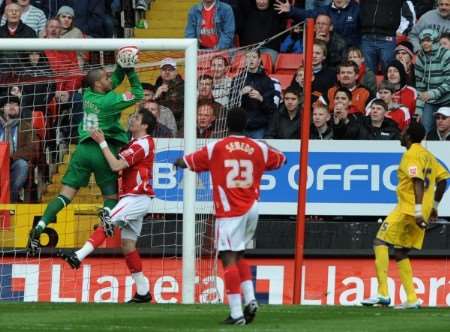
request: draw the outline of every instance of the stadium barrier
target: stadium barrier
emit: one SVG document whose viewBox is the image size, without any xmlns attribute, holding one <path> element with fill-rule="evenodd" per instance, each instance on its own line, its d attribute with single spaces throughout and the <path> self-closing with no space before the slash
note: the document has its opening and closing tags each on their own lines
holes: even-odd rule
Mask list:
<svg viewBox="0 0 450 332">
<path fill-rule="evenodd" d="M 131 298 L 134 290 L 125 262 L 122 258 L 87 258 L 79 270 L 72 270 L 63 262 L 59 263 L 51 260 L 15 259 L 6 258 L 0 267 L 2 271 L 0 281 L 0 300 L 63 302 L 123 302 Z M 357 305 L 363 298 L 376 293 L 377 283 L 372 259 L 307 259 L 302 272 L 304 279 L 301 303 L 307 305 Z M 290 258 L 279 259 L 249 259 L 252 269 L 257 299 L 261 304 L 292 304 L 294 259 Z M 412 261 L 415 287 L 419 298 L 423 300 L 425 306 L 450 306 L 450 263 L 435 259 L 417 259 Z M 157 303 L 181 303 L 181 281 L 177 276 L 168 274 L 162 275 L 155 274 L 152 267 L 163 263 L 159 258 L 143 258 L 143 273 L 149 277 L 150 290 Z M 392 305 L 405 301 L 406 296 L 400 282 L 393 259 L 390 264 L 391 277 L 388 282 L 390 294 L 395 294 Z M 202 289 L 197 300 L 201 303 L 211 294 L 211 278 L 204 276 L 201 280 L 197 277 L 196 283 L 201 285 Z M 172 264 L 174 270 L 181 268 L 181 261 L 167 261 L 163 264 Z M 217 283 L 219 293 L 223 294 L 223 281 L 220 277 Z M 71 279 L 73 282 L 63 282 Z"/>
</svg>

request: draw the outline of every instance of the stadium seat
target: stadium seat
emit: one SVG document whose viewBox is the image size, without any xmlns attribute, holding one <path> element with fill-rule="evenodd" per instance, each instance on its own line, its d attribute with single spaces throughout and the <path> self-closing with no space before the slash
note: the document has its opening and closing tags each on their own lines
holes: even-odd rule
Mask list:
<svg viewBox="0 0 450 332">
<path fill-rule="evenodd" d="M 263 53 L 262 52 L 261 57 L 262 64 L 265 70 L 268 75 L 272 74 L 273 70 L 272 58 L 271 57 L 268 53 Z"/>
<path fill-rule="evenodd" d="M 246 64 L 245 59 L 245 53 L 241 52 L 243 53 L 238 53 L 234 58 L 232 62 L 231 69 L 231 73 L 235 73 L 239 72 L 242 68 L 244 68 Z M 261 54 L 261 61 L 264 68 L 267 74 L 271 74 L 273 71 L 273 66 L 271 58 L 269 54 Z"/>
<path fill-rule="evenodd" d="M 303 54 L 287 53 L 279 53 L 275 64 L 275 73 L 278 74 L 294 74 L 297 70 L 297 69 L 303 62 Z"/>
<path fill-rule="evenodd" d="M 384 76 L 382 75 L 376 75 L 376 81 L 377 89 L 380 85 L 381 83 L 382 80 L 383 82 Z"/>
<path fill-rule="evenodd" d="M 293 76 L 292 74 L 271 74 L 270 77 L 273 78 L 277 79 L 280 83 L 282 90 L 284 90 L 288 87 L 290 86 Z"/>
</svg>

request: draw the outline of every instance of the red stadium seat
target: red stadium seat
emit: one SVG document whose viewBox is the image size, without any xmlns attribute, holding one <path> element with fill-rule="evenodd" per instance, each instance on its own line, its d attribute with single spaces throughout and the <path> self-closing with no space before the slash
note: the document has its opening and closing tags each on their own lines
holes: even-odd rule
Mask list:
<svg viewBox="0 0 450 332">
<path fill-rule="evenodd" d="M 232 74 L 233 73 L 237 73 L 238 72 L 246 66 L 245 54 L 244 52 L 236 54 L 232 62 L 231 69 Z M 269 54 L 261 54 L 261 61 L 264 68 L 267 74 L 271 74 L 273 71 L 273 66 L 271 58 Z"/>
<path fill-rule="evenodd" d="M 271 57 L 268 53 L 263 53 L 262 52 L 261 57 L 262 64 L 267 74 L 272 74 L 273 70 L 272 58 Z"/>
<path fill-rule="evenodd" d="M 280 83 L 282 90 L 284 90 L 288 87 L 289 87 L 293 78 L 293 75 L 291 74 L 271 74 L 270 77 L 273 78 L 278 79 L 278 80 Z"/>
<path fill-rule="evenodd" d="M 279 53 L 275 64 L 275 73 L 278 74 L 294 74 L 297 70 L 297 69 L 303 62 L 303 54 L 289 53 Z"/>
</svg>

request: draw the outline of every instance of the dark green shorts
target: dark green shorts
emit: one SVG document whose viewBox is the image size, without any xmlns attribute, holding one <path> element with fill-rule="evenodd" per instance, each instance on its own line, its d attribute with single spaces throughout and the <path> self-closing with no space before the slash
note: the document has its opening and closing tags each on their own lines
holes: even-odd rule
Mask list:
<svg viewBox="0 0 450 332">
<path fill-rule="evenodd" d="M 66 185 L 75 189 L 79 189 L 81 187 L 85 187 L 88 185 L 91 174 L 94 173 L 96 183 L 99 187 L 103 195 L 111 195 L 117 193 L 117 182 L 118 174 L 112 171 L 99 146 L 97 143 L 91 140 L 88 140 L 77 145 L 75 150 L 71 157 L 67 170 L 62 180 L 62 184 Z M 114 144 L 109 143 L 109 148 L 116 157 L 122 145 L 115 142 Z"/>
</svg>

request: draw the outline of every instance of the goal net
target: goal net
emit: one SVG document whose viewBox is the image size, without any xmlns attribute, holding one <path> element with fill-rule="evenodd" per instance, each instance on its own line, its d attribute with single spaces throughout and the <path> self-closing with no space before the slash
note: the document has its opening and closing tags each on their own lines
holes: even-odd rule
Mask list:
<svg viewBox="0 0 450 332">
<path fill-rule="evenodd" d="M 135 292 L 132 279 L 120 251 L 120 232 L 109 238 L 74 270 L 57 255 L 58 250 L 70 251 L 80 248 L 99 224 L 97 210 L 103 206 L 103 198 L 93 176 L 86 187 L 81 188 L 69 205 L 59 212 L 55 221 L 49 224 L 40 237 L 41 250 L 37 256 L 30 256 L 26 249 L 29 230 L 40 220 L 48 203 L 59 194 L 61 182 L 77 143 L 79 124 L 91 120 L 83 116 L 83 79 L 90 69 L 103 67 L 110 72 L 114 71 L 114 51 L 124 46 L 135 45 L 141 49 L 137 71 L 145 90 L 145 100 L 121 112 L 121 123 L 126 129 L 128 117 L 141 107 L 153 112 L 158 118 L 158 126 L 154 136 L 156 144 L 153 184 L 156 196 L 146 217 L 137 245 L 143 261 L 143 273 L 148 280 L 154 301 L 158 303 L 221 303 L 223 296 L 223 282 L 217 275 L 217 259 L 214 247 L 214 223 L 209 173 L 196 175 L 189 171 L 175 171 L 171 165 L 177 158 L 206 144 L 208 140 L 226 136 L 226 114 L 240 105 L 240 95 L 247 73 L 245 55 L 251 48 L 234 49 L 220 52 L 197 52 L 196 42 L 191 40 L 134 40 L 73 40 L 69 46 L 63 40 L 13 40 L 3 43 L 0 49 L 2 63 L 0 67 L 0 107 L 5 124 L 0 143 L 0 300 L 70 302 L 123 302 L 129 300 Z M 126 78 L 116 91 L 126 94 L 130 87 Z M 8 140 L 12 129 L 18 131 L 17 139 Z M 9 163 L 10 151 L 16 153 Z M 20 157 L 20 151 L 26 151 L 26 157 Z"/>
</svg>

